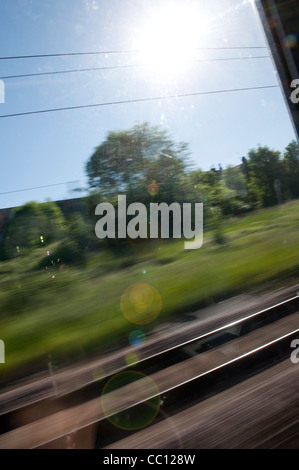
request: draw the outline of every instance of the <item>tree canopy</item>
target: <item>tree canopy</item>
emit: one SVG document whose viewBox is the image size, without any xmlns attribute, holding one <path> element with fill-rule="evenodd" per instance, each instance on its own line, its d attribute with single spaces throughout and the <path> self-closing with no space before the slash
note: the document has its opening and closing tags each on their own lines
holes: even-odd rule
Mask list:
<svg viewBox="0 0 299 470">
<path fill-rule="evenodd" d="M 130 130 L 109 132 L 105 141 L 98 146 L 87 162 L 86 169 L 90 189 L 100 189 L 106 196 L 131 191 L 141 186 L 147 186 L 155 182 L 160 186 L 166 186 L 169 194 L 177 189 L 188 165 L 188 151 L 187 144 L 181 142 L 177 143 L 172 140 L 167 131 L 155 126 L 150 126 L 147 122 L 135 126 Z"/>
</svg>

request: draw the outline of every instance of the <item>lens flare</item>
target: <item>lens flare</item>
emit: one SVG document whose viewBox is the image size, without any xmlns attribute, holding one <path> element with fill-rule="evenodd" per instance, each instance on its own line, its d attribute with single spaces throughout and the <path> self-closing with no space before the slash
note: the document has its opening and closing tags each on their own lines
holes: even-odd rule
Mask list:
<svg viewBox="0 0 299 470">
<path fill-rule="evenodd" d="M 146 341 L 146 337 L 142 330 L 133 330 L 129 335 L 129 342 L 131 346 L 136 347 L 142 346 Z"/>
<path fill-rule="evenodd" d="M 147 189 L 149 194 L 152 196 L 155 196 L 159 191 L 159 187 L 155 181 L 153 181 L 148 187 Z"/>
<path fill-rule="evenodd" d="M 134 352 L 132 352 L 127 354 L 125 359 L 128 366 L 130 366 L 134 365 L 138 363 L 139 359 L 138 355 Z"/>
<path fill-rule="evenodd" d="M 120 304 L 121 310 L 126 319 L 130 322 L 136 324 L 147 324 L 152 322 L 157 318 L 161 311 L 162 305 L 162 301 L 160 295 L 154 287 L 148 284 L 142 283 L 134 284 L 124 291 L 121 297 Z"/>
<path fill-rule="evenodd" d="M 103 390 L 101 398 L 102 409 L 108 420 L 116 427 L 126 430 L 137 430 L 145 427 L 153 421 L 158 413 L 160 408 L 160 398 L 159 391 L 153 380 L 141 372 L 133 371 L 125 371 L 117 374 L 108 381 Z M 135 403 L 141 403 L 136 407 L 131 407 Z M 123 388 L 122 391 L 117 389 Z"/>
<path fill-rule="evenodd" d="M 99 368 L 94 369 L 92 373 L 94 379 L 99 381 L 104 379 L 106 376 L 106 374 L 103 368 L 101 367 L 97 367 Z"/>
<path fill-rule="evenodd" d="M 294 33 L 290 33 L 292 34 L 288 34 L 285 39 L 285 45 L 290 48 L 293 48 L 297 46 L 298 42 L 298 36 Z"/>
</svg>

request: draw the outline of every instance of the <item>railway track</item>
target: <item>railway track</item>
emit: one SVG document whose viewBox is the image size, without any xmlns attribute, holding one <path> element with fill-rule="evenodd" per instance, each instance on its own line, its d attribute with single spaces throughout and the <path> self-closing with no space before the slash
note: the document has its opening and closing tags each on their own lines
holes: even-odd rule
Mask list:
<svg viewBox="0 0 299 470">
<path fill-rule="evenodd" d="M 121 368 L 112 372 L 101 380 L 94 380 L 77 389 L 53 398 L 44 398 L 20 407 L 7 410 L 1 414 L 0 419 L 2 433 L 0 437 L 0 448 L 103 448 L 114 444 L 145 428 L 156 426 L 168 416 L 172 416 L 184 411 L 281 362 L 290 356 L 290 345 L 292 340 L 299 338 L 299 297 L 296 296 L 270 307 L 246 316 L 208 333 L 189 340 L 150 356 L 144 358 L 129 368 Z"/>
</svg>

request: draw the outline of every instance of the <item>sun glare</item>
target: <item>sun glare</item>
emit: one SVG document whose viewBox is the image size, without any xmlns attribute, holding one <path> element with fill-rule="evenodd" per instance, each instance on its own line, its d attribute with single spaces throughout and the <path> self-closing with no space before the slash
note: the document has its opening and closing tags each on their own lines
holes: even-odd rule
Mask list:
<svg viewBox="0 0 299 470">
<path fill-rule="evenodd" d="M 198 41 L 198 36 L 202 34 L 203 28 L 199 20 L 193 12 L 185 7 L 176 6 L 159 9 L 152 13 L 145 26 L 140 41 L 140 46 L 143 61 L 152 71 L 170 75 L 177 74 L 184 70 L 186 63 L 194 58 L 196 48 Z"/>
</svg>

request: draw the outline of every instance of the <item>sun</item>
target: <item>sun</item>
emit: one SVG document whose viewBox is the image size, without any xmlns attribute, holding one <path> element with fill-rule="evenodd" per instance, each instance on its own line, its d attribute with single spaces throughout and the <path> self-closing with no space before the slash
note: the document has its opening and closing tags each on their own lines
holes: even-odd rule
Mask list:
<svg viewBox="0 0 299 470">
<path fill-rule="evenodd" d="M 141 34 L 139 46 L 144 64 L 152 71 L 170 75 L 182 73 L 187 63 L 194 59 L 199 36 L 203 33 L 203 26 L 197 15 L 192 9 L 182 5 L 165 6 L 152 11 L 145 24 Z"/>
</svg>

